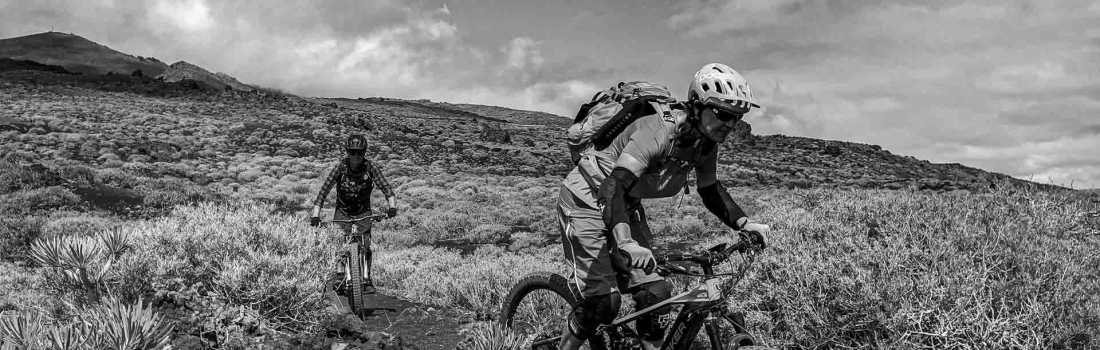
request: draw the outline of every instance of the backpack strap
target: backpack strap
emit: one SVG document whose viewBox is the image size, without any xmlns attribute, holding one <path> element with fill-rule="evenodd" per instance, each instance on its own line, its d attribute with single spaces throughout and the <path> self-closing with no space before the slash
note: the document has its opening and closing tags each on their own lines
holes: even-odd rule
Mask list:
<svg viewBox="0 0 1100 350">
<path fill-rule="evenodd" d="M 585 118 L 586 118 L 590 110 L 595 106 L 603 102 L 612 97 L 613 96 L 606 91 L 601 91 L 595 94 L 590 102 L 581 105 L 581 107 L 578 112 L 574 119 L 574 124 L 581 122 Z"/>
<path fill-rule="evenodd" d="M 672 108 L 667 101 L 657 100 L 659 101 L 652 101 L 651 105 L 656 113 L 661 116 L 664 121 L 671 122 L 675 122 L 674 118 L 672 115 Z"/>
</svg>

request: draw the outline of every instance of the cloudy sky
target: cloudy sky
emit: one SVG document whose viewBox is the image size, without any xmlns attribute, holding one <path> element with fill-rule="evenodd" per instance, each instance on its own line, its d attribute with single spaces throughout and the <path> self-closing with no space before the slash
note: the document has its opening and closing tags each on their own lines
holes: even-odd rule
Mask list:
<svg viewBox="0 0 1100 350">
<path fill-rule="evenodd" d="M 747 77 L 765 107 L 747 117 L 757 134 L 783 134 L 878 144 L 894 152 L 936 162 L 954 162 L 1024 178 L 1085 188 L 1100 186 L 1100 0 L 1015 1 L 933 0 L 910 4 L 877 1 L 743 0 L 527 1 L 483 0 L 417 1 L 396 0 L 270 1 L 247 0 L 0 0 L 0 38 L 21 36 L 50 30 L 71 32 L 128 54 L 156 57 L 168 63 L 183 60 L 235 76 L 243 82 L 279 88 L 302 95 L 352 97 L 381 96 L 497 105 L 569 115 L 596 91 L 622 80 L 651 80 L 666 84 L 682 99 L 692 72 L 708 62 L 728 63 Z"/>
</svg>

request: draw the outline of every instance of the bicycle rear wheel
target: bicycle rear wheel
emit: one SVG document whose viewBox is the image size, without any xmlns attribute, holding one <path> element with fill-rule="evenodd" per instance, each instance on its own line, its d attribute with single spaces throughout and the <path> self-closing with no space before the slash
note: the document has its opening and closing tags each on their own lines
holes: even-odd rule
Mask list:
<svg viewBox="0 0 1100 350">
<path fill-rule="evenodd" d="M 562 276 L 551 272 L 535 272 L 524 277 L 513 287 L 504 300 L 499 319 L 504 326 L 532 340 L 532 349 L 557 349 L 564 323 L 568 315 L 579 302 L 570 290 L 568 280 Z M 601 334 L 590 339 L 587 345 L 591 350 L 606 350 Z"/>
</svg>

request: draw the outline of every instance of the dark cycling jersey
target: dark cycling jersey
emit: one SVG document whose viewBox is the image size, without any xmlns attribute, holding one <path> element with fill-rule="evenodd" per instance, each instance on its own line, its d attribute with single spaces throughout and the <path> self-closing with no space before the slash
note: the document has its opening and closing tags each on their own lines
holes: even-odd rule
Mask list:
<svg viewBox="0 0 1100 350">
<path fill-rule="evenodd" d="M 336 186 L 336 209 L 350 215 L 358 215 L 371 211 L 370 196 L 375 184 L 381 190 L 386 197 L 393 197 L 394 193 L 384 177 L 379 167 L 368 159 L 364 159 L 361 172 L 356 173 L 350 172 L 350 166 L 346 158 L 333 168 L 324 183 L 318 196 L 315 200 L 314 206 L 322 207 L 325 199 L 334 185 Z"/>
</svg>

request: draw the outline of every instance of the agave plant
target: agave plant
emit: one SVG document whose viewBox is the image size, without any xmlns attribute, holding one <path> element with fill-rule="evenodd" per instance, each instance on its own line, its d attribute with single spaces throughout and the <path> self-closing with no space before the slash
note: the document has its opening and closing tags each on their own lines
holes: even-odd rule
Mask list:
<svg viewBox="0 0 1100 350">
<path fill-rule="evenodd" d="M 32 259 L 41 266 L 55 270 L 63 285 L 71 286 L 81 294 L 85 300 L 93 303 L 99 301 L 106 290 L 105 280 L 112 265 L 129 246 L 129 238 L 118 229 L 100 233 L 95 238 L 62 236 L 42 239 L 38 239 L 32 244 L 30 254 Z"/>
<path fill-rule="evenodd" d="M 166 349 L 169 345 L 172 326 L 150 308 L 146 309 L 140 299 L 134 305 L 128 305 L 115 298 L 110 298 L 96 309 L 85 311 L 70 324 L 53 327 L 45 325 L 44 318 L 37 313 L 22 313 L 0 317 L 0 350 L 31 349 L 69 350 L 86 349 L 113 349 L 136 350 Z"/>
<path fill-rule="evenodd" d="M 74 350 L 86 348 L 86 344 L 91 343 L 94 338 L 94 334 L 90 327 L 84 323 L 78 323 L 56 328 L 50 330 L 47 338 L 51 350 Z"/>
<path fill-rule="evenodd" d="M 104 304 L 92 323 L 92 327 L 98 330 L 97 348 L 124 349 L 144 350 L 149 349 L 163 349 L 169 345 L 172 326 L 164 321 L 163 317 L 153 311 L 152 307 L 145 309 L 140 298 L 135 305 L 127 305 L 114 298 L 110 298 Z"/>
<path fill-rule="evenodd" d="M 116 228 L 101 234 L 100 238 L 103 243 L 108 255 L 118 259 L 126 250 L 130 248 L 129 241 L 129 236 L 124 233 L 121 228 Z"/>
<path fill-rule="evenodd" d="M 42 318 L 37 314 L 20 314 L 0 316 L 0 349 L 4 350 L 13 349 L 37 349 L 41 348 L 40 341 L 45 329 L 42 324 Z"/>
</svg>

